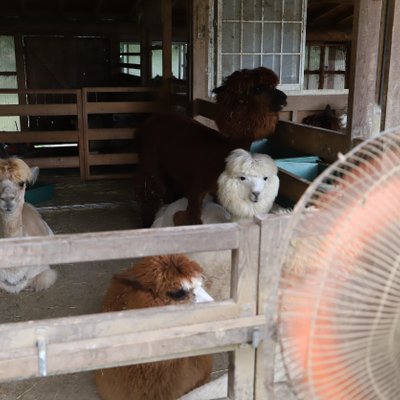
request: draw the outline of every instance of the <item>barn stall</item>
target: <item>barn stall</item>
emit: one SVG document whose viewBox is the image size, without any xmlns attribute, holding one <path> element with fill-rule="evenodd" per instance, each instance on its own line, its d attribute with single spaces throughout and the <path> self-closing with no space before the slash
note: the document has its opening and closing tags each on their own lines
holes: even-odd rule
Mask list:
<svg viewBox="0 0 400 400">
<path fill-rule="evenodd" d="M 167 105 L 177 110 L 185 110 L 212 123 L 213 105 L 208 92 L 223 75 L 222 63 L 210 65 L 214 50 L 209 47 L 210 40 L 223 41 L 223 34 L 214 38 L 209 19 L 215 17 L 220 25 L 234 20 L 222 12 L 243 3 L 196 1 L 192 2 L 113 2 L 95 1 L 82 4 L 22 1 L 18 4 L 6 1 L 1 27 L 6 42 L 13 38 L 16 58 L 0 74 L 6 84 L 0 91 L 5 104 L 0 106 L 0 113 L 15 130 L 1 129 L 0 138 L 10 152 L 23 157 L 31 165 L 40 165 L 44 178 L 56 183 L 56 197 L 38 206 L 42 213 L 56 228 L 56 237 L 47 239 L 4 239 L 1 248 L 2 268 L 45 261 L 58 267 L 60 275 L 57 285 L 45 292 L 14 295 L 2 294 L 2 381 L 15 381 L 0 385 L 2 398 L 70 398 L 96 399 L 91 373 L 77 373 L 107 366 L 204 353 L 229 353 L 230 376 L 228 398 L 271 398 L 283 388 L 274 382 L 274 299 L 280 266 L 274 258 L 282 230 L 289 217 L 267 217 L 247 226 L 232 224 L 209 227 L 189 227 L 155 231 L 140 230 L 129 180 L 108 181 L 131 176 L 137 161 L 134 144 L 135 127 L 148 115 Z M 285 158 L 287 154 L 319 156 L 326 164 L 335 161 L 338 152 L 344 153 L 357 141 L 365 139 L 375 132 L 398 125 L 398 70 L 395 57 L 398 41 L 399 9 L 393 2 L 367 2 L 336 1 L 316 2 L 309 0 L 308 7 L 307 37 L 302 37 L 299 43 L 345 42 L 350 64 L 347 90 L 299 92 L 300 84 L 292 83 L 288 104 L 281 114 L 281 120 L 273 141 Z M 137 257 L 163 253 L 231 249 L 236 255 L 233 266 L 232 299 L 203 306 L 169 308 L 148 313 L 126 312 L 116 316 L 102 314 L 88 315 L 99 311 L 102 298 L 112 274 L 126 267 Z M 322 110 L 327 103 L 339 111 L 348 106 L 348 126 L 344 134 L 297 124 L 304 116 Z M 310 183 L 305 179 L 281 169 L 281 196 L 295 203 Z M 186 75 L 172 70 L 172 46 L 175 42 L 185 44 L 190 50 L 186 56 Z M 162 79 L 153 79 L 154 54 L 161 50 Z M 228 367 L 226 357 L 215 358 L 215 373 Z M 236 67 L 234 55 L 227 51 L 216 55 L 228 59 L 228 69 Z M 343 20 L 343 30 L 325 28 L 328 20 Z M 306 3 L 301 6 L 299 25 L 305 22 Z M 309 75 L 323 75 L 320 64 L 317 72 L 309 67 Z M 128 74 L 127 70 L 140 70 L 140 76 Z M 293 70 L 302 68 L 304 60 L 294 65 Z M 143 343 L 147 343 L 148 352 L 142 353 Z M 167 352 L 162 345 L 172 343 Z M 67 53 L 69 64 L 61 57 Z M 54 374 L 46 378 L 26 379 Z M 324 88 L 319 77 L 318 89 Z M 176 338 L 176 329 L 183 334 Z"/>
</svg>

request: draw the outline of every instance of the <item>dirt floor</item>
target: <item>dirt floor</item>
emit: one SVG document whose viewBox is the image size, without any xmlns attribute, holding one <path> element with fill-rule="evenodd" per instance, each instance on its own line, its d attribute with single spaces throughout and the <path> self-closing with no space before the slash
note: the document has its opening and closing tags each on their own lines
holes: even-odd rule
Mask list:
<svg viewBox="0 0 400 400">
<path fill-rule="evenodd" d="M 0 293 L 0 323 L 25 321 L 88 314 L 99 312 L 103 298 L 113 274 L 130 266 L 134 260 L 119 260 L 119 261 L 67 264 L 53 266 L 58 273 L 58 278 L 54 286 L 43 292 L 23 292 L 18 294 Z M 50 200 L 35 205 L 55 234 L 132 229 L 141 227 L 137 207 L 134 201 L 133 190 L 128 181 L 96 182 L 55 184 L 54 197 Z M 79 373 L 0 384 L 0 400 L 98 400 L 93 379 L 93 372 Z M 226 367 L 226 355 L 215 358 L 214 370 L 218 371 Z"/>
</svg>

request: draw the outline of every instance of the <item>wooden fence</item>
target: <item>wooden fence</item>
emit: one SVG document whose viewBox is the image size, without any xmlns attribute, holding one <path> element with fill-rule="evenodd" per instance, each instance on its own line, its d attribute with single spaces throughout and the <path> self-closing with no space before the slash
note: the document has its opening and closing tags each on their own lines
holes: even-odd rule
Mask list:
<svg viewBox="0 0 400 400">
<path fill-rule="evenodd" d="M 15 144 L 23 144 L 30 149 L 25 156 L 24 151 L 19 153 L 29 165 L 47 169 L 76 168 L 82 180 L 116 178 L 123 178 L 133 175 L 133 165 L 137 163 L 136 150 L 133 143 L 136 126 L 148 115 L 159 111 L 159 105 L 155 97 L 154 89 L 145 87 L 104 87 L 100 88 L 85 88 L 77 90 L 32 90 L 26 91 L 2 89 L 0 95 L 18 94 L 19 104 L 0 104 L 0 116 L 17 116 L 21 118 L 21 131 L 13 132 L 0 131 L 0 143 Z M 35 144 L 47 145 L 56 143 L 74 145 L 75 149 L 65 156 L 59 148 L 58 153 L 30 148 Z M 130 126 L 121 128 L 121 118 L 130 119 Z M 110 151 L 119 144 L 119 148 Z M 94 170 L 99 166 L 100 172 Z M 120 121 L 115 121 L 119 115 Z"/>
<path fill-rule="evenodd" d="M 3 239 L 0 248 L 0 268 L 14 267 L 42 264 L 61 264 L 94 261 L 122 259 L 162 254 L 211 250 L 232 250 L 231 299 L 225 301 L 190 305 L 180 305 L 109 313 L 5 324 L 0 325 L 0 381 L 8 381 L 152 361 L 195 355 L 230 351 L 230 365 L 228 389 L 228 399 L 265 400 L 273 398 L 274 342 L 274 320 L 278 279 L 280 268 L 276 255 L 280 236 L 289 216 L 269 216 L 246 224 L 233 223 L 209 225 L 77 234 L 62 234 L 51 237 L 17 238 Z"/>
<path fill-rule="evenodd" d="M 46 168 L 77 168 L 82 180 L 130 177 L 133 171 L 133 165 L 137 163 L 137 156 L 134 140 L 136 126 L 148 115 L 160 111 L 160 105 L 155 99 L 154 89 L 143 87 L 103 87 L 99 88 L 84 88 L 80 90 L 32 90 L 28 91 L 8 90 L 0 90 L 0 94 L 18 94 L 19 104 L 0 104 L 0 116 L 21 116 L 21 132 L 0 132 L 0 143 L 14 143 L 33 144 L 66 143 L 75 144 L 75 154 L 40 154 L 36 150 L 25 157 L 28 164 Z M 323 110 L 328 103 L 336 110 L 345 109 L 347 104 L 347 93 L 343 93 L 303 94 L 292 94 L 288 96 L 288 105 L 280 114 L 281 122 L 278 127 L 276 138 L 280 140 L 284 146 L 302 150 L 306 149 L 309 153 L 334 158 L 339 151 L 349 147 L 344 135 L 328 134 L 326 130 L 319 130 L 298 125 L 302 117 L 319 110 Z M 209 100 L 194 100 L 194 115 L 213 118 L 213 103 Z M 298 192 L 304 191 L 305 183 L 298 183 Z M 57 127 L 60 122 L 65 123 L 62 130 Z M 296 181 L 285 176 L 294 185 Z M 128 124 L 123 125 L 124 119 Z"/>
</svg>

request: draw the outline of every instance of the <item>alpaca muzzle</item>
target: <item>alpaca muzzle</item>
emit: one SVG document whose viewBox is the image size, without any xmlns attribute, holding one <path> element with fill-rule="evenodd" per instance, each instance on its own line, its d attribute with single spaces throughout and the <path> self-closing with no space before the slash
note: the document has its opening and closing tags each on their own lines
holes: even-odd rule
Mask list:
<svg viewBox="0 0 400 400">
<path fill-rule="evenodd" d="M 276 111 L 281 111 L 287 104 L 287 95 L 282 91 L 278 89 L 274 89 L 273 94 L 273 102 L 272 106 L 275 112 Z"/>
</svg>

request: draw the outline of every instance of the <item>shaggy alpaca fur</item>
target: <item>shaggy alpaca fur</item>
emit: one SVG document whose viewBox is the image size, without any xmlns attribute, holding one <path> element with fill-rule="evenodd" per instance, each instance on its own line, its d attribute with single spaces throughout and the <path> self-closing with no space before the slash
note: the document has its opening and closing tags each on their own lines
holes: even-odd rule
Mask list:
<svg viewBox="0 0 400 400">
<path fill-rule="evenodd" d="M 31 169 L 23 160 L 15 158 L 0 159 L 0 238 L 35 236 L 44 236 L 53 235 L 52 231 L 34 207 L 24 201 L 26 184 L 35 182 L 39 173 L 39 169 L 35 167 Z M 28 267 L 20 267 L 0 269 L 0 288 L 12 293 L 17 293 L 24 289 L 41 290 L 46 289 L 54 283 L 57 277 L 56 272 L 47 265 L 37 265 Z"/>
<path fill-rule="evenodd" d="M 236 149 L 227 157 L 225 169 L 218 179 L 218 195 L 221 205 L 217 204 L 209 199 L 204 202 L 202 210 L 202 220 L 207 224 L 228 222 L 251 219 L 256 215 L 268 213 L 270 211 L 279 189 L 279 179 L 277 175 L 278 171 L 275 162 L 266 154 L 252 154 L 242 149 Z M 212 296 L 220 300 L 229 297 L 229 288 L 231 265 L 231 251 L 212 251 L 187 254 L 190 258 L 195 260 L 203 267 L 206 277 L 206 288 Z M 185 209 L 188 200 L 183 198 L 161 209 L 157 214 L 157 218 L 151 227 L 173 226 L 172 217 L 176 211 Z"/>
<path fill-rule="evenodd" d="M 175 304 L 184 304 L 198 302 L 198 296 L 201 291 L 202 277 L 202 270 L 200 266 L 183 255 L 174 254 L 144 258 L 135 266 L 114 277 L 108 290 L 103 306 L 103 311 L 119 311 L 129 309 L 136 309 Z M 197 356 L 100 370 L 96 371 L 96 382 L 99 395 L 104 400 L 174 400 L 195 388 L 209 381 L 212 364 L 211 355 Z"/>
<path fill-rule="evenodd" d="M 272 158 L 264 154 L 252 154 L 242 149 L 236 149 L 227 157 L 225 169 L 218 178 L 218 198 L 220 202 L 231 214 L 234 220 L 251 218 L 258 214 L 269 212 L 278 193 L 279 185 L 278 170 L 276 165 Z"/>
<path fill-rule="evenodd" d="M 340 131 L 342 127 L 342 123 L 340 118 L 336 116 L 335 111 L 331 109 L 329 103 L 322 112 L 310 115 L 302 119 L 302 123 L 308 125 L 314 126 L 337 131 Z"/>
<path fill-rule="evenodd" d="M 201 224 L 201 207 L 206 193 L 214 193 L 217 187 L 217 179 L 224 168 L 224 160 L 231 151 L 236 148 L 249 149 L 252 142 L 273 133 L 278 119 L 278 113 L 286 103 L 286 95 L 275 88 L 279 80 L 274 72 L 263 67 L 252 70 L 243 70 L 235 72 L 224 80 L 223 85 L 216 89 L 216 113 L 215 120 L 221 132 L 209 128 L 186 116 L 173 114 L 161 114 L 148 119 L 138 130 L 136 135 L 138 144 L 139 164 L 135 180 L 135 191 L 142 209 L 142 221 L 144 226 L 149 226 L 153 222 L 155 213 L 163 203 L 169 203 L 181 197 L 188 197 L 187 210 L 177 212 L 174 217 L 174 225 Z"/>
</svg>

